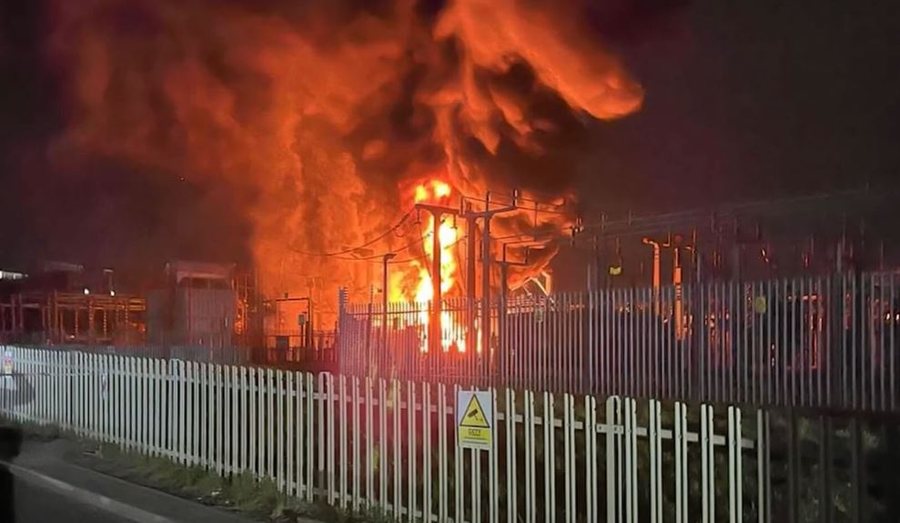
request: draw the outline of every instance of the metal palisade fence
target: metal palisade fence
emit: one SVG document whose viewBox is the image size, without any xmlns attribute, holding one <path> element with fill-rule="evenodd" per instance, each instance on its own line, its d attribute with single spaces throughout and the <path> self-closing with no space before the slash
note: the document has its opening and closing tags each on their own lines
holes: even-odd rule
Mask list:
<svg viewBox="0 0 900 523">
<path fill-rule="evenodd" d="M 485 307 L 483 303 L 461 299 L 444 300 L 440 314 L 440 339 L 433 343 L 428 338 L 435 330 L 428 328 L 437 315 L 427 303 L 389 304 L 385 311 L 380 304 L 342 304 L 338 344 L 341 372 L 348 374 L 485 386 L 524 388 L 561 392 L 718 403 L 736 403 L 852 411 L 899 412 L 900 404 L 900 274 L 877 272 L 748 282 L 713 282 L 651 288 L 608 289 L 502 300 Z"/>
<path fill-rule="evenodd" d="M 618 397 L 602 398 L 507 389 L 491 390 L 489 452 L 458 447 L 455 398 L 458 387 L 443 384 L 406 382 L 181 361 L 4 347 L 2 414 L 17 421 L 48 424 L 137 452 L 230 475 L 244 472 L 273 481 L 283 493 L 308 501 L 323 501 L 348 510 L 376 510 L 402 521 L 474 522 L 603 521 L 770 521 L 768 418 L 763 411 L 663 403 Z"/>
</svg>

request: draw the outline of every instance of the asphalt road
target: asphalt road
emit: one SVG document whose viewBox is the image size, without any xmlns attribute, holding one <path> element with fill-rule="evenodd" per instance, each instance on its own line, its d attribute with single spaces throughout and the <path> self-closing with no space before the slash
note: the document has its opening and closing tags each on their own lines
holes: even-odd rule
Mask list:
<svg viewBox="0 0 900 523">
<path fill-rule="evenodd" d="M 103 511 L 89 505 L 81 504 L 51 490 L 46 489 L 16 477 L 15 486 L 15 510 L 17 523 L 89 522 L 94 523 L 120 523 L 128 520 L 116 516 L 109 512 Z"/>
</svg>

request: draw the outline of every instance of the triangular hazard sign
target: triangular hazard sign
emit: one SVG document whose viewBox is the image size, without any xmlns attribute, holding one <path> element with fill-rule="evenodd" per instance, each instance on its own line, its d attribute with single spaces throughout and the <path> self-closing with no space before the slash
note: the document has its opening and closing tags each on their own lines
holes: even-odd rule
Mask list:
<svg viewBox="0 0 900 523">
<path fill-rule="evenodd" d="M 460 426 L 478 428 L 490 428 L 490 425 L 487 420 L 483 410 L 478 400 L 476 395 L 472 395 L 471 399 L 465 411 L 465 413 L 460 423 Z"/>
</svg>

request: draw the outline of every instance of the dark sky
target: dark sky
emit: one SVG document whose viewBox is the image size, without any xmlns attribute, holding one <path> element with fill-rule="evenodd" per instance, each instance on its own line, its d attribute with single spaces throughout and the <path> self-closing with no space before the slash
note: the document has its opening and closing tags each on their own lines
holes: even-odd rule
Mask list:
<svg viewBox="0 0 900 523">
<path fill-rule="evenodd" d="M 24 270 L 43 260 L 60 260 L 95 267 L 113 266 L 126 275 L 161 269 L 163 262 L 173 259 L 201 259 L 228 262 L 248 260 L 245 245 L 249 230 L 246 221 L 235 213 L 230 205 L 207 187 L 190 186 L 176 176 L 164 176 L 136 167 L 98 159 L 77 167 L 49 163 L 49 145 L 64 131 L 65 117 L 58 72 L 48 64 L 46 36 L 49 16 L 48 2 L 0 0 L 0 177 L 0 267 Z"/>
<path fill-rule="evenodd" d="M 637 42 L 625 40 L 617 43 L 627 65 L 646 88 L 645 106 L 639 113 L 613 124 L 597 124 L 603 179 L 615 173 L 616 190 L 603 191 L 610 198 L 599 197 L 603 207 L 615 206 L 646 208 L 704 206 L 712 202 L 765 198 L 776 195 L 809 193 L 900 180 L 900 3 L 888 1 L 840 2 L 763 0 L 748 2 L 698 0 L 677 12 L 668 22 L 642 34 Z"/>
<path fill-rule="evenodd" d="M 590 145 L 579 184 L 581 200 L 588 211 L 633 209 L 645 213 L 664 209 L 696 207 L 721 202 L 817 192 L 831 189 L 895 183 L 900 166 L 900 1 L 799 2 L 699 0 L 659 11 L 653 2 L 620 0 L 599 6 L 602 29 L 647 93 L 641 112 L 614 123 L 590 123 Z M 16 267 L 38 258 L 65 258 L 94 264 L 109 257 L 135 236 L 152 238 L 142 255 L 158 258 L 171 256 L 221 258 L 232 255 L 240 242 L 203 241 L 203 231 L 196 231 L 196 241 L 165 243 L 165 231 L 193 219 L 191 192 L 165 181 L 114 166 L 98 165 L 90 174 L 62 172 L 45 164 L 45 145 L 59 130 L 62 119 L 53 72 L 47 68 L 41 51 L 44 20 L 40 1 L 3 2 L 0 14 L 0 266 Z M 246 226 L 222 209 L 202 209 L 204 220 L 217 221 L 239 236 Z M 164 208 L 146 208 L 149 193 L 171 194 Z M 638 22 L 616 25 L 615 13 L 640 14 L 644 9 L 653 16 L 620 16 Z M 132 233 L 110 233 L 109 223 L 126 224 L 116 230 Z"/>
</svg>

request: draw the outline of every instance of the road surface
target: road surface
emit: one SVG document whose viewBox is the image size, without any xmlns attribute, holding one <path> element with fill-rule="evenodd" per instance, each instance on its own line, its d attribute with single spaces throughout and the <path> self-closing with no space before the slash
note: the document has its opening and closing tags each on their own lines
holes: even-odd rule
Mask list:
<svg viewBox="0 0 900 523">
<path fill-rule="evenodd" d="M 91 506 L 74 501 L 56 492 L 16 477 L 15 484 L 15 501 L 16 523 L 88 522 L 93 523 L 121 523 L 128 520 Z"/>
</svg>

